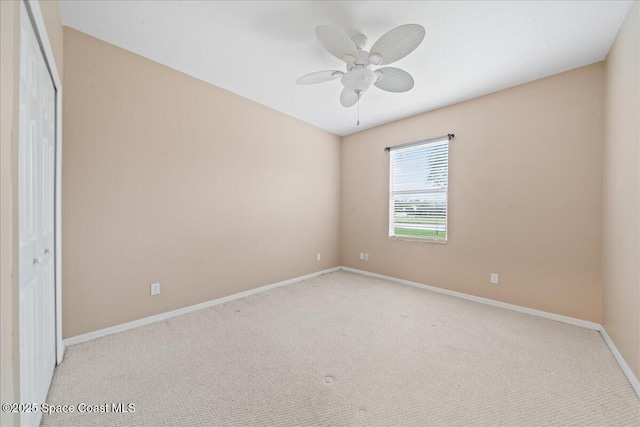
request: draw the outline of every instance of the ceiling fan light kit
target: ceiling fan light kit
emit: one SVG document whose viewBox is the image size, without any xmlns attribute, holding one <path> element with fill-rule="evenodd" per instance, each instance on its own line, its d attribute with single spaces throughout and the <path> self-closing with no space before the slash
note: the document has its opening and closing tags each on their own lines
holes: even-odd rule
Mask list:
<svg viewBox="0 0 640 427">
<path fill-rule="evenodd" d="M 340 82 L 348 89 L 355 92 L 363 92 L 369 89 L 370 87 L 379 77 L 375 72 L 365 68 L 356 68 L 343 75 Z"/>
<path fill-rule="evenodd" d="M 371 70 L 371 66 L 387 65 L 402 59 L 417 48 L 425 37 L 425 28 L 416 24 L 407 24 L 395 28 L 386 33 L 371 47 L 370 51 L 365 50 L 368 39 L 365 35 L 360 34 L 350 37 L 339 28 L 326 25 L 319 25 L 315 31 L 317 39 L 324 48 L 335 57 L 345 62 L 346 72 L 332 70 L 315 72 L 304 76 L 298 79 L 297 83 L 303 85 L 320 83 L 340 78 L 344 87 L 340 97 L 340 104 L 347 109 L 358 103 L 362 95 L 373 85 L 382 90 L 395 93 L 405 92 L 412 89 L 414 85 L 414 80 L 408 72 L 395 67 L 387 67 Z"/>
</svg>

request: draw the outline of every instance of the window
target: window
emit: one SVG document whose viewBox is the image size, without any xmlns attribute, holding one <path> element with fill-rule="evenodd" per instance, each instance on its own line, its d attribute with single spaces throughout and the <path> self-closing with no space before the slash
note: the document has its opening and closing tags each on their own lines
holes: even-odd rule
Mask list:
<svg viewBox="0 0 640 427">
<path fill-rule="evenodd" d="M 451 136 L 445 136 L 441 138 L 389 148 L 390 154 L 389 237 L 417 239 L 440 242 L 446 242 L 447 238 L 448 171 L 448 162 L 449 140 Z"/>
</svg>

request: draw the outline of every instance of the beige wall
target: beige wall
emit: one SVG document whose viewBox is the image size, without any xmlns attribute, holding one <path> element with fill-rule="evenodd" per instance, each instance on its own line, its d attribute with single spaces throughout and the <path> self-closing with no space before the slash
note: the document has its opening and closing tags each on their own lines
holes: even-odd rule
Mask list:
<svg viewBox="0 0 640 427">
<path fill-rule="evenodd" d="M 636 2 L 631 9 L 606 60 L 605 71 L 605 116 L 603 206 L 603 273 L 604 277 L 603 294 L 603 325 L 636 376 L 640 379 L 640 123 L 640 4 Z"/>
<path fill-rule="evenodd" d="M 61 80 L 63 79 L 63 47 L 64 43 L 63 38 L 63 27 L 61 21 L 60 9 L 57 0 L 40 0 L 39 2 L 53 53 L 55 60 L 58 73 Z"/>
<path fill-rule="evenodd" d="M 17 239 L 18 228 L 17 215 L 17 140 L 19 77 L 20 9 L 18 1 L 0 1 L 0 91 L 1 95 L 0 116 L 0 232 L 2 238 L 0 242 L 0 402 L 15 402 L 19 393 L 18 361 L 17 280 L 17 256 L 18 252 Z M 62 74 L 62 28 L 57 1 L 40 2 L 43 16 L 56 61 L 57 73 Z M 0 416 L 0 425 L 7 426 L 17 422 L 17 418 L 1 411 Z"/>
<path fill-rule="evenodd" d="M 601 194 L 603 115 L 603 63 L 592 65 L 441 109 L 374 128 L 342 138 L 342 216 L 341 261 L 343 265 L 515 304 L 597 322 L 601 321 Z M 449 239 L 446 245 L 388 239 L 388 214 L 389 156 L 384 147 L 441 135 L 454 132 L 455 137 L 450 146 L 449 215 Z M 490 273 L 499 273 L 500 285 L 489 284 Z M 370 261 L 359 260 L 359 252 L 369 252 Z"/>
<path fill-rule="evenodd" d="M 172 310 L 339 265 L 340 138 L 303 122 L 79 32 L 65 27 L 64 40 L 65 79 L 63 169 L 63 336 L 68 337 Z M 150 297 L 150 283 L 161 282 L 161 296 Z M 322 261 L 316 262 L 316 253 L 322 253 Z"/>
</svg>

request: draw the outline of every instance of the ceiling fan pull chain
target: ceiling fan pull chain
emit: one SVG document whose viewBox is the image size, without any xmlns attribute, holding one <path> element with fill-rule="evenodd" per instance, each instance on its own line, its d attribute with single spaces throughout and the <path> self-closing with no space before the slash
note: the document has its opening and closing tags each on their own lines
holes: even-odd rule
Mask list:
<svg viewBox="0 0 640 427">
<path fill-rule="evenodd" d="M 361 125 L 360 124 L 360 119 L 359 121 L 360 113 L 360 96 L 361 92 L 359 91 L 357 91 L 358 100 L 357 105 L 358 105 L 357 120 L 357 126 Z"/>
</svg>

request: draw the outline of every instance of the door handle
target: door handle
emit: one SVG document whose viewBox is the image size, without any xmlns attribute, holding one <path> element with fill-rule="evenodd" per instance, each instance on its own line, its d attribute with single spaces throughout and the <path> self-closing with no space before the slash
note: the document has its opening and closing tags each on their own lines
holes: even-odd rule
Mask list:
<svg viewBox="0 0 640 427">
<path fill-rule="evenodd" d="M 40 263 L 41 259 L 42 258 L 36 257 L 34 258 L 33 259 L 33 265 L 36 265 Z"/>
</svg>

